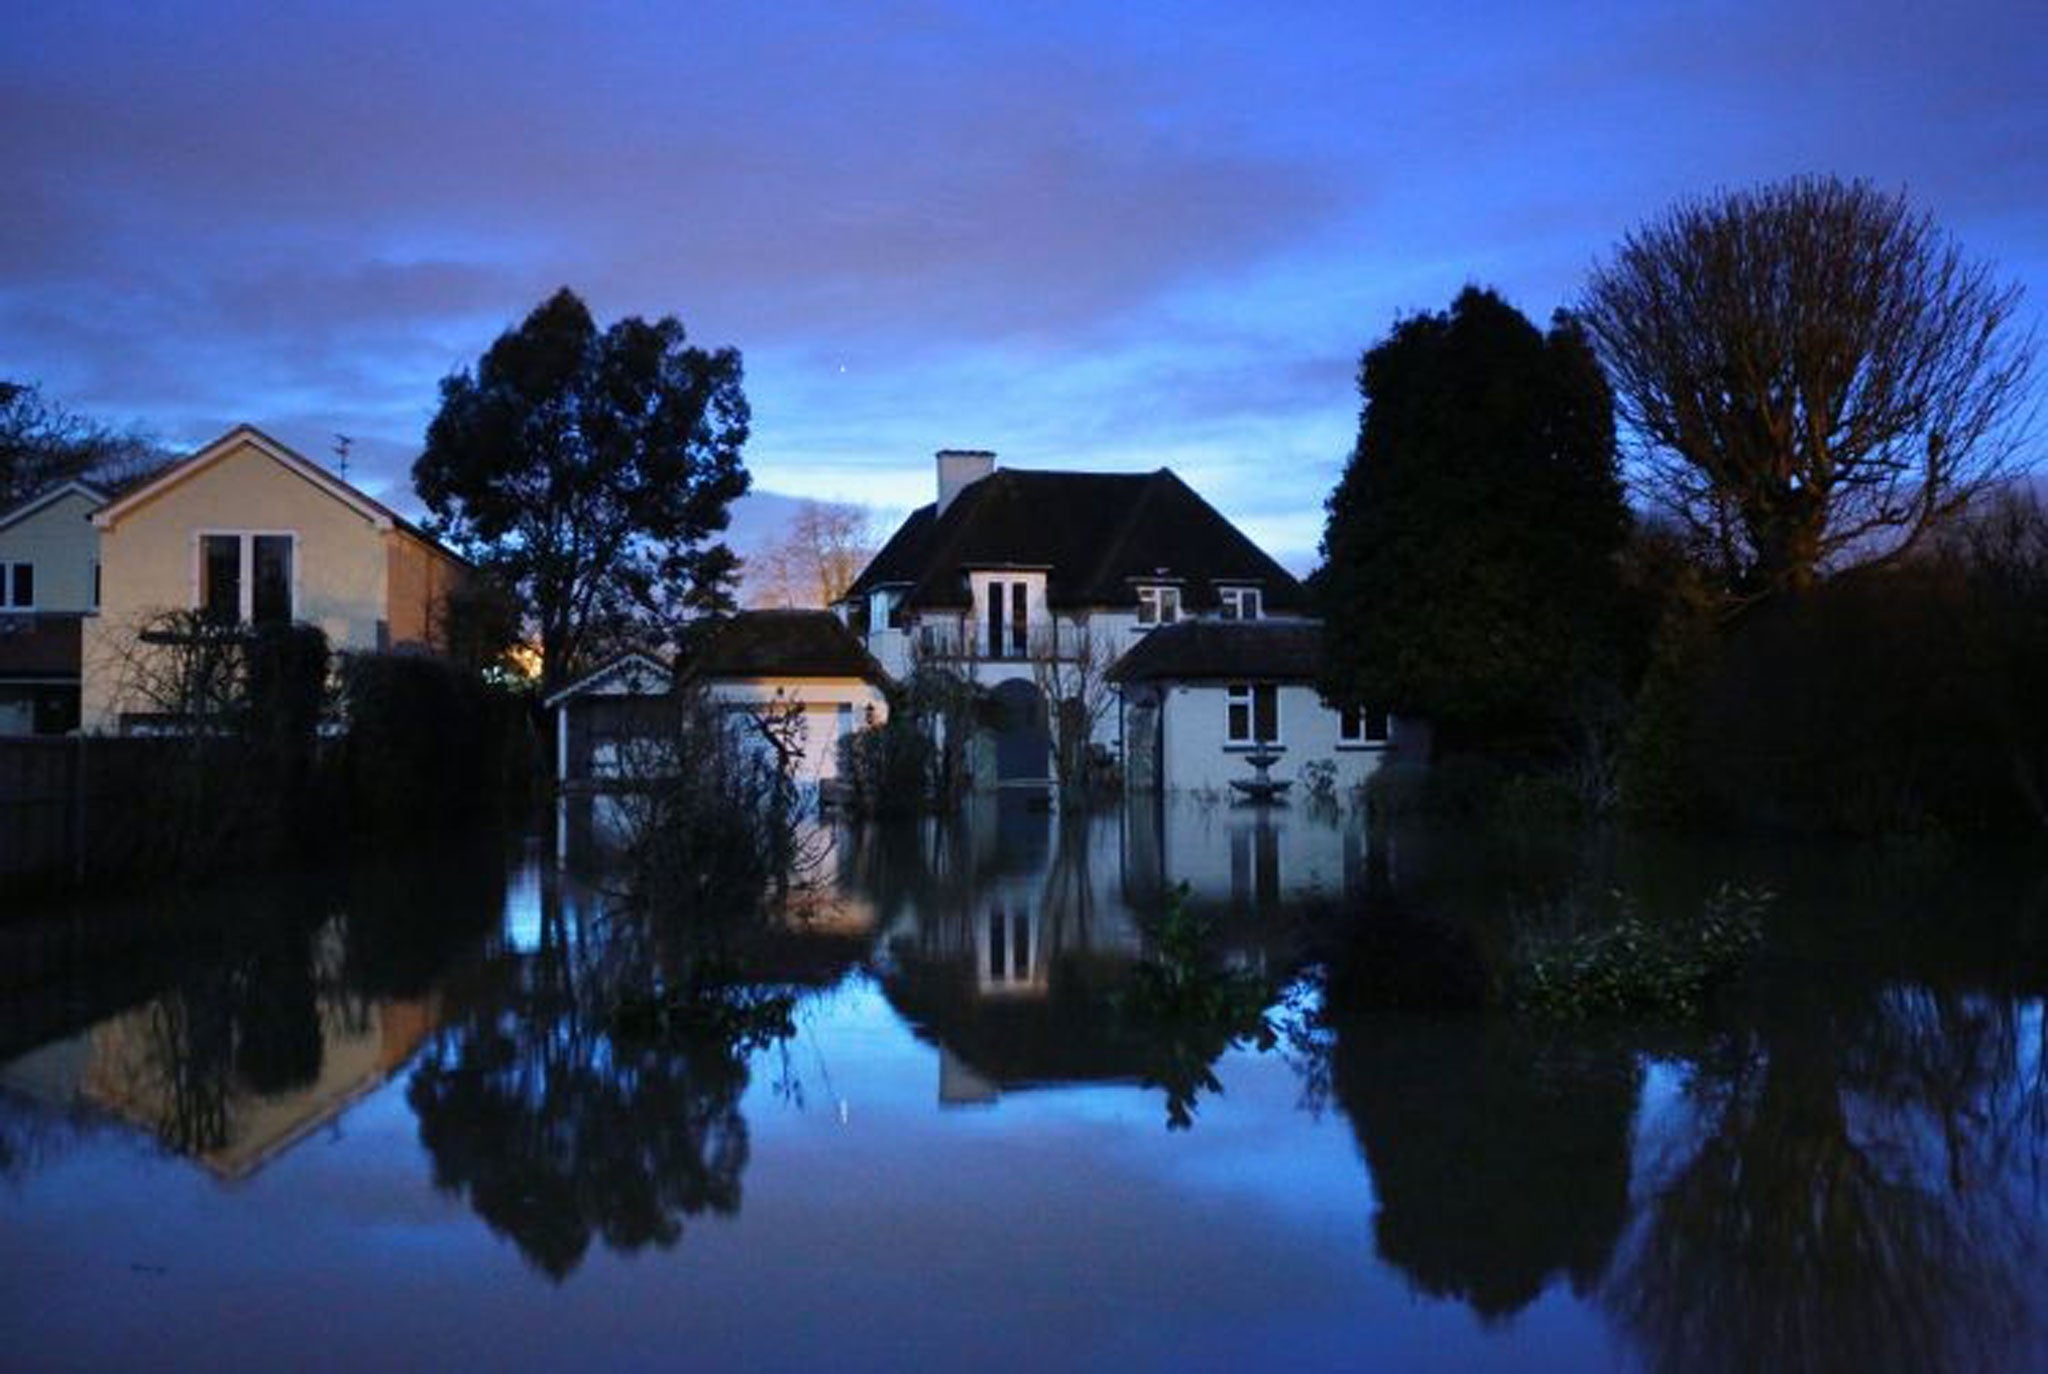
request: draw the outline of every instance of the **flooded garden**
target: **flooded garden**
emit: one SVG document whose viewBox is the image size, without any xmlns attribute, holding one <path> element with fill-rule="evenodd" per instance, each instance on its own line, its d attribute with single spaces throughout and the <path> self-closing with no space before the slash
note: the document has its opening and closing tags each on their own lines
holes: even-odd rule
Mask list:
<svg viewBox="0 0 2048 1374">
<path fill-rule="evenodd" d="M 0 1318 L 20 1366 L 562 1364 L 1493 1368 L 2029 1368 L 2048 1362 L 2041 1264 L 2048 1233 L 2048 887 L 2031 855 L 1912 842 L 1831 850 L 1368 821 L 1344 807 L 1246 808 L 1188 798 L 1067 815 L 1009 796 L 974 799 L 949 818 L 814 831 L 772 916 L 717 920 L 623 897 L 614 873 L 588 857 L 592 816 L 564 815 L 559 834 L 138 899 L 78 899 L 9 915 L 10 985 L 0 1009 Z M 1739 968 L 1673 975 L 1680 993 L 1619 1015 L 1595 992 L 1544 994 L 1531 970 L 1583 970 L 1591 928 L 1654 943 L 1735 902 L 1759 934 Z"/>
</svg>

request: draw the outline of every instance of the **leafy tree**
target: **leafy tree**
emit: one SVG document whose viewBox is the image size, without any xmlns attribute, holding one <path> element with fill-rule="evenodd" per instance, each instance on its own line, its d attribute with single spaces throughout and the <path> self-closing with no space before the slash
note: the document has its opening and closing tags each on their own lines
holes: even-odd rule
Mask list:
<svg viewBox="0 0 2048 1374">
<path fill-rule="evenodd" d="M 1616 469 L 1610 395 L 1577 323 L 1560 314 L 1546 335 L 1492 291 L 1467 287 L 1444 313 L 1411 316 L 1364 356 L 1358 379 L 1364 403 L 1358 444 L 1329 503 L 1316 590 L 1327 618 L 1323 689 L 1332 699 L 1430 716 L 1447 742 L 1487 743 L 1558 722 L 1571 708 L 1573 695 L 1601 673 L 1618 593 L 1615 557 L 1630 525 Z"/>
<path fill-rule="evenodd" d="M 117 430 L 75 414 L 47 399 L 36 385 L 0 380 L 0 511 L 10 507 L 54 485 L 81 478 L 108 484 L 122 484 L 166 462 L 169 458 L 154 441 L 138 430 Z"/>
<path fill-rule="evenodd" d="M 1988 265 L 1968 262 L 1928 216 L 1865 183 L 1805 178 L 1679 205 L 1624 240 L 1614 259 L 1594 272 L 1578 311 L 1618 393 L 1620 416 L 1643 444 L 1643 463 L 1654 494 L 1685 521 L 1733 591 L 1752 597 L 1803 590 L 1826 570 L 1895 559 L 2005 472 L 2023 435 L 2034 340 L 2016 321 L 2020 287 L 1995 283 Z"/>
<path fill-rule="evenodd" d="M 412 476 L 441 533 L 516 589 L 539 633 L 544 690 L 565 683 L 580 664 L 622 639 L 668 639 L 693 614 L 729 610 L 737 559 L 714 535 L 727 526 L 728 505 L 750 485 L 740 454 L 750 422 L 738 352 L 690 347 L 680 320 L 625 318 L 600 331 L 583 302 L 565 287 L 492 345 L 475 368 L 443 379 L 441 405 Z"/>
</svg>

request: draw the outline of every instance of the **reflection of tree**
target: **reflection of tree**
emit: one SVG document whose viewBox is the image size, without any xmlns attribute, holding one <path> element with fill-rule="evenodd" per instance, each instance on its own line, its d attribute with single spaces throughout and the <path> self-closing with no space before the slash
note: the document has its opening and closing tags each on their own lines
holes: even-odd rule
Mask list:
<svg viewBox="0 0 2048 1374">
<path fill-rule="evenodd" d="M 169 986 L 142 1014 L 140 1055 L 101 1061 L 118 1080 L 99 1085 L 150 1118 L 162 1143 L 181 1153 L 201 1155 L 226 1147 L 233 1137 L 233 1102 L 241 1092 L 273 1096 L 316 1080 L 323 1063 L 322 1004 L 314 925 L 323 915 L 316 886 L 295 884 L 217 895 L 212 899 L 232 913 L 215 931 L 219 942 L 182 964 Z"/>
<path fill-rule="evenodd" d="M 531 958 L 502 960 L 485 971 L 493 980 L 424 1052 L 407 1089 L 440 1187 L 461 1193 L 490 1226 L 511 1238 L 534 1265 L 559 1281 L 578 1267 L 594 1236 L 619 1252 L 675 1245 L 689 1216 L 736 1213 L 748 1150 L 747 1127 L 738 1105 L 750 1079 L 746 1052 L 753 1043 L 740 1018 L 666 1016 L 658 1034 L 628 1034 L 617 1009 L 629 998 L 645 999 L 659 988 L 660 941 L 641 938 L 646 928 L 621 919 L 586 928 L 569 921 L 552 886 L 544 897 L 543 946 Z"/>
<path fill-rule="evenodd" d="M 2032 1188 L 2042 1149 L 2039 1025 L 2011 1003 L 1913 991 L 1834 998 L 1812 988 L 1780 1005 L 1797 1009 L 1739 1036 L 1696 1067 L 1666 1166 L 1651 1182 L 1637 1235 L 1607 1297 L 1655 1367 L 1842 1369 L 1985 1368 L 2004 1364 L 2023 1317 L 2027 1277 L 2021 1257 L 2040 1227 Z"/>
<path fill-rule="evenodd" d="M 1627 1214 L 1631 1123 L 1640 1081 L 1633 1057 L 1621 1047 L 1536 1033 L 1530 1027 L 1491 1020 L 1432 1020 L 1407 1015 L 1337 1020 L 1330 1082 L 1366 1156 L 1378 1205 L 1374 1226 L 1377 1253 L 1432 1296 L 1461 1298 L 1486 1320 L 1517 1313 L 1560 1274 L 1582 1293 L 1600 1280 Z"/>
</svg>

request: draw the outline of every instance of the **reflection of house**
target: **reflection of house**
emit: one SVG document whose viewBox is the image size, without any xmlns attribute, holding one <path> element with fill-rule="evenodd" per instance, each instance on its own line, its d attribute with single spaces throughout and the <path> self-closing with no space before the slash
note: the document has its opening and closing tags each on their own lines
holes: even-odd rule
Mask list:
<svg viewBox="0 0 2048 1374">
<path fill-rule="evenodd" d="M 1119 659 L 1166 658 L 1190 671 L 1181 678 L 1140 677 L 1147 694 L 1198 691 L 1174 716 L 1182 728 L 1159 733 L 1148 716 L 1134 736 L 1124 710 L 1103 709 L 1092 742 L 1124 762 L 1127 782 L 1142 788 L 1215 788 L 1229 775 L 1251 776 L 1238 754 L 1261 744 L 1281 746 L 1288 758 L 1274 776 L 1292 777 L 1307 748 L 1323 746 L 1344 778 L 1362 777 L 1388 740 L 1379 713 L 1339 714 L 1315 698 L 1298 641 L 1318 634 L 1298 581 L 1169 470 L 1128 474 L 999 470 L 989 452 L 945 451 L 938 454 L 938 500 L 913 513 L 852 585 L 837 609 L 888 671 L 901 677 L 930 664 L 956 669 L 992 691 L 997 741 L 992 781 L 1028 781 L 1049 776 L 1048 700 L 1106 703 Z M 1180 639 L 1172 656 L 1149 650 L 1151 640 L 1191 623 L 1212 631 L 1191 641 L 1205 652 L 1194 663 Z M 1269 634 L 1235 633 L 1278 617 L 1293 629 Z M 1232 675 L 1209 677 L 1223 649 Z M 1299 745 L 1281 737 L 1282 720 Z"/>
<path fill-rule="evenodd" d="M 0 515 L 0 735 L 59 734 L 74 728 L 78 722 L 81 625 L 97 608 L 99 541 L 89 515 L 106 500 L 102 490 L 82 482 L 71 482 L 48 489 Z"/>
<path fill-rule="evenodd" d="M 361 651 L 440 643 L 443 598 L 466 573 L 466 563 L 372 498 L 256 429 L 243 425 L 99 510 L 92 518 L 100 540 L 101 614 L 87 626 L 84 649 L 83 718 L 88 729 L 109 730 L 163 708 L 136 695 L 131 659 L 141 652 L 136 635 L 166 611 L 195 611 L 229 624 L 309 623 L 320 628 L 336 651 Z"/>
<path fill-rule="evenodd" d="M 246 1177 L 382 1084 L 410 1059 L 435 1023 L 435 1008 L 427 1001 L 398 1001 L 363 1004 L 346 998 L 320 1001 L 318 1072 L 308 1081 L 274 1092 L 257 1091 L 223 1065 L 199 1066 L 181 1034 L 190 1010 L 167 1000 L 149 1003 L 98 1024 L 80 1036 L 46 1046 L 5 1065 L 0 1082 L 39 1100 L 62 1106 L 87 1105 L 141 1127 L 226 1181 Z"/>
<path fill-rule="evenodd" d="M 1152 1032 L 1123 1005 L 1125 976 L 1147 949 L 1146 924 L 1185 883 L 1185 903 L 1211 924 L 1231 963 L 1241 966 L 1283 964 L 1300 927 L 1290 913 L 1355 895 L 1366 857 L 1365 835 L 1355 816 L 1200 804 L 1193 797 L 1137 799 L 1118 813 L 1047 815 L 1016 795 L 974 797 L 950 823 L 918 830 L 914 850 L 857 847 L 841 882 L 864 888 L 883 916 L 881 984 L 890 1001 L 940 1050 L 941 1101 L 985 1104 L 1008 1092 L 1048 1083 L 1142 1078 L 1157 1046 Z"/>
</svg>

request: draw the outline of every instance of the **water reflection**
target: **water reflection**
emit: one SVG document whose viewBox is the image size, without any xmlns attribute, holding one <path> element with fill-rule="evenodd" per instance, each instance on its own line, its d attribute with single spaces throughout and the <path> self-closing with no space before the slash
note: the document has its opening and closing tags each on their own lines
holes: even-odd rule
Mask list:
<svg viewBox="0 0 2048 1374">
<path fill-rule="evenodd" d="M 379 1084 L 409 1058 L 433 1023 L 435 999 L 424 988 L 407 998 L 370 996 L 350 978 L 351 952 L 376 918 L 364 907 L 365 925 L 349 924 L 345 892 L 321 877 L 210 893 L 203 913 L 171 901 L 156 915 L 190 940 L 149 999 L 22 1054 L 0 1071 L 0 1082 L 29 1100 L 70 1116 L 88 1110 L 128 1123 L 224 1179 L 243 1178 Z"/>
<path fill-rule="evenodd" d="M 1527 1026 L 1393 1016 L 1344 1021 L 1335 1035 L 1331 1088 L 1349 1119 L 1373 1178 L 1375 1252 L 1430 1296 L 1461 1300 L 1487 1322 L 1512 1316 L 1560 1278 L 1582 1297 L 1600 1284 L 1627 1218 L 1631 1159 L 1631 1126 L 1642 1076 L 1628 1049 L 1595 1036 L 1529 1030 Z"/>
<path fill-rule="evenodd" d="M 1774 1005 L 1687 1065 L 1686 1091 L 1656 1128 L 1634 1240 L 1605 1299 L 1657 1368 L 1931 1369 L 2001 1367 L 2013 1359 L 2030 1322 L 2042 1225 L 2041 1173 L 2047 1116 L 2040 1005 L 1898 984 L 1848 989 L 1808 988 L 1805 996 Z"/>
<path fill-rule="evenodd" d="M 866 949 L 866 917 L 860 903 L 827 899 L 747 926 L 651 913 L 550 868 L 539 873 L 528 939 L 503 942 L 465 978 L 408 1080 L 407 1095 L 439 1189 L 456 1194 L 543 1273 L 559 1282 L 579 1267 L 594 1240 L 619 1253 L 675 1246 L 693 1217 L 736 1215 L 751 1147 L 741 1100 L 752 1082 L 754 1057 L 791 1034 L 788 1008 L 800 994 L 836 984 Z M 716 961 L 734 972 L 729 982 L 703 983 L 706 948 L 699 936 L 716 936 Z"/>
<path fill-rule="evenodd" d="M 1251 1138 L 1281 1179 L 1335 1135 L 1305 1213 L 1341 1222 L 1317 1267 L 1396 1295 L 1373 1319 L 1478 1334 L 1475 1351 L 1514 1364 L 1561 1308 L 1614 1334 L 1651 1368 L 2000 1368 L 2038 1361 L 2048 1132 L 2048 920 L 2031 874 L 1980 864 L 1867 879 L 1839 856 L 1539 844 L 1439 832 L 1370 833 L 1353 815 L 1176 803 L 1081 817 L 996 797 L 922 825 L 838 833 L 828 890 L 771 920 L 639 911 L 546 864 L 508 865 L 502 853 L 302 877 L 137 913 L 179 932 L 175 956 L 133 961 L 51 999 L 0 1003 L 0 1044 L 21 1049 L 0 1071 L 0 1171 L 26 1196 L 65 1154 L 147 1136 L 219 1179 L 245 1179 L 382 1085 L 404 1188 L 437 1188 L 484 1246 L 514 1248 L 557 1296 L 587 1288 L 604 1251 L 652 1258 L 714 1220 L 731 1225 L 725 1260 L 810 1223 L 744 1214 L 765 1173 L 800 1218 L 829 1218 L 867 1179 L 898 1179 L 890 1207 L 957 1240 L 978 1224 L 905 1176 L 978 1180 L 975 1142 L 1070 1122 L 1107 1097 L 1119 1107 L 1100 1134 L 1062 1130 L 1061 1148 L 1121 1188 L 1151 1188 L 1253 1250 L 1286 1207 L 1229 1209 L 1188 1181 Z M 1683 914 L 1730 877 L 1783 893 L 1758 975 L 1699 1025 L 1552 1028 L 1484 1007 L 1521 912 L 1620 885 L 1647 910 Z M 797 1025 L 876 1106 L 823 1152 L 778 1156 L 762 1143 L 803 1104 L 789 1049 Z M 1100 1233 L 1034 1234 L 1052 1262 L 1085 1270 Z M 1284 1302 L 1247 1279 L 1234 1301 Z M 1337 1119 L 1319 1128 L 1295 1091 Z M 1064 1096 L 1076 1084 L 1131 1092 Z"/>
<path fill-rule="evenodd" d="M 1201 1097 L 1222 1090 L 1212 1066 L 1232 1046 L 1270 1043 L 1261 1000 L 1249 1008 L 1235 995 L 1165 1007 L 1132 977 L 1159 953 L 1149 933 L 1171 903 L 1202 923 L 1214 945 L 1212 978 L 1228 971 L 1254 977 L 1276 997 L 1300 947 L 1299 907 L 1341 889 L 1347 837 L 1335 824 L 1290 826 L 1284 813 L 1218 806 L 1140 804 L 1106 815 L 1051 814 L 1023 796 L 978 797 L 947 821 L 851 835 L 841 882 L 871 898 L 880 927 L 876 966 L 890 1003 L 938 1050 L 937 1097 L 942 1106 L 989 1105 L 1008 1093 L 1082 1082 L 1132 1082 L 1163 1092 L 1167 1125 L 1188 1128 Z"/>
</svg>

